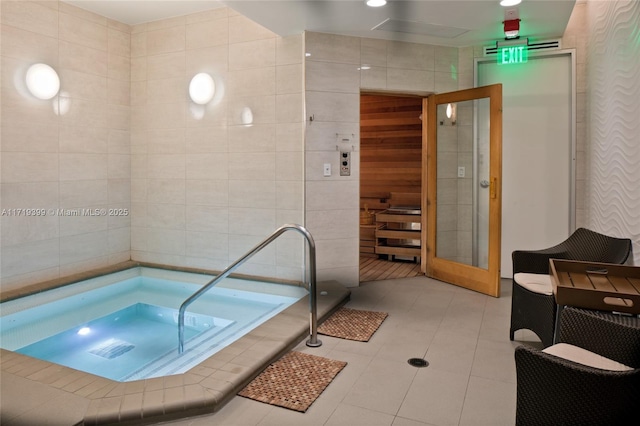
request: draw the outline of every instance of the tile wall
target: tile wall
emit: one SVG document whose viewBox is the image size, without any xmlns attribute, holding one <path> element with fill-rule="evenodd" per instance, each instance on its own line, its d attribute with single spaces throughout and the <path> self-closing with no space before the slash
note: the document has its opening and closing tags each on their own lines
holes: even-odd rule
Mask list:
<svg viewBox="0 0 640 426">
<path fill-rule="evenodd" d="M 587 152 L 586 93 L 587 89 L 586 82 L 587 78 L 586 71 L 587 52 L 586 47 L 588 36 L 588 27 L 586 19 L 586 2 L 577 2 L 574 8 L 565 32 L 561 40 L 561 48 L 566 49 L 575 49 L 576 67 L 575 73 L 576 79 L 576 227 L 586 226 L 587 211 L 585 202 L 586 180 L 585 168 Z"/>
<path fill-rule="evenodd" d="M 584 48 L 585 60 L 582 67 L 586 75 L 582 95 L 584 115 L 582 126 L 586 131 L 583 179 L 585 184 L 586 223 L 588 227 L 610 235 L 632 239 L 633 245 L 631 263 L 640 266 L 640 151 L 640 47 L 640 2 L 633 0 L 621 0 L 606 2 L 590 0 L 582 5 L 588 30 L 581 32 L 579 26 L 573 34 L 578 45 Z"/>
<path fill-rule="evenodd" d="M 357 286 L 359 278 L 359 106 L 360 91 L 385 92 L 426 95 L 430 93 L 445 92 L 473 86 L 473 48 L 454 48 L 308 32 L 305 36 L 305 77 L 306 131 L 305 135 L 306 179 L 306 222 L 318 245 L 318 279 L 336 279 L 347 285 Z M 344 150 L 352 151 L 351 176 L 339 176 L 339 152 Z M 327 178 L 323 174 L 324 163 L 331 163 L 332 175 Z M 345 135 L 350 138 L 350 142 L 341 142 Z M 453 167 L 457 170 L 457 159 L 453 159 Z"/>
<path fill-rule="evenodd" d="M 3 290 L 116 263 L 130 259 L 130 104 L 129 99 L 130 59 L 130 30 L 127 26 L 61 2 L 2 1 L 1 7 L 1 159 L 0 186 L 3 214 L 1 218 L 1 259 L 0 278 Z M 25 88 L 24 75 L 30 64 L 44 62 L 57 70 L 61 83 L 60 95 L 49 101 L 37 100 Z"/>
<path fill-rule="evenodd" d="M 61 216 L 28 217 L 2 216 L 2 289 L 8 289 L 130 259 L 184 266 L 223 269 L 284 223 L 304 223 L 303 92 L 302 35 L 282 38 L 226 8 L 130 27 L 61 2 L 2 2 L 2 165 L 1 180 L 3 209 L 31 208 L 64 209 L 124 208 L 128 215 L 115 217 Z M 289 232 L 242 267 L 239 272 L 292 279 L 302 279 L 304 251 L 302 236 Z M 60 106 L 69 110 L 56 113 L 51 102 L 34 100 L 19 84 L 28 64 L 44 61 L 58 70 L 62 83 Z M 203 108 L 189 101 L 187 89 L 191 77 L 198 72 L 210 72 L 218 84 L 214 100 Z M 241 112 L 251 109 L 252 123 L 246 123 Z"/>
<path fill-rule="evenodd" d="M 220 8 L 195 14 L 133 26 L 131 33 L 131 171 L 132 224 L 131 233 L 132 260 L 222 270 L 286 222 L 304 224 L 304 201 L 302 36 L 280 37 L 230 9 Z M 285 234 L 246 263 L 237 271 L 248 274 L 302 280 L 304 252 L 302 236 L 293 232 Z M 190 101 L 187 88 L 193 75 L 204 71 L 213 76 L 216 86 L 214 99 L 204 107 Z M 252 123 L 246 122 L 247 110 L 251 109 Z"/>
<path fill-rule="evenodd" d="M 336 279 L 348 285 L 358 285 L 359 91 L 382 91 L 423 94 L 473 87 L 473 58 L 482 54 L 481 48 L 453 48 L 313 33 L 281 38 L 231 10 L 222 9 L 130 27 L 61 2 L 3 1 L 0 7 L 2 78 L 1 82 L 0 209 L 54 209 L 55 215 L 32 217 L 5 214 L 0 220 L 1 288 L 8 289 L 130 259 L 218 269 L 223 268 L 280 225 L 289 222 L 305 224 L 314 235 L 318 249 L 318 279 Z M 600 148 L 590 140 L 608 126 L 589 117 L 586 72 L 588 65 L 587 37 L 594 32 L 589 25 L 613 26 L 605 21 L 588 22 L 584 2 L 578 2 L 562 44 L 578 50 L 578 101 L 577 224 L 637 238 L 635 209 L 619 208 L 620 218 L 601 207 L 617 205 L 605 200 L 603 160 L 591 152 Z M 241 272 L 301 279 L 304 247 L 299 236 L 292 233 L 253 259 Z M 57 69 L 63 86 L 58 101 L 38 101 L 26 93 L 21 81 L 28 64 L 44 61 Z M 190 76 L 204 70 L 216 77 L 217 95 L 206 108 L 199 108 L 186 97 Z M 99 208 L 128 209 L 129 216 L 65 216 L 59 212 Z M 337 147 L 353 151 L 350 177 L 339 176 Z M 633 2 L 618 1 L 610 7 L 627 15 L 638 16 Z M 635 158 L 634 145 L 606 137 L 626 153 L 617 160 Z M 634 180 L 628 166 L 616 168 L 622 182 Z M 247 106 L 253 111 L 253 126 L 242 123 L 242 111 Z M 622 207 L 635 203 L 634 191 L 627 190 Z M 323 177 L 323 164 L 330 163 L 334 174 Z M 350 143 L 337 142 L 336 135 L 351 137 Z M 604 33 L 598 31 L 593 40 L 601 44 Z M 623 95 L 613 91 L 610 104 Z"/>
<path fill-rule="evenodd" d="M 640 193 L 635 182 L 640 181 L 640 169 L 634 166 L 640 162 L 640 134 L 637 130 L 638 122 L 640 87 L 638 30 L 636 23 L 640 17 L 640 3 L 633 1 L 620 1 L 602 2 L 594 0 L 585 0 L 576 3 L 562 40 L 562 47 L 576 50 L 576 81 L 577 103 L 576 132 L 576 223 L 578 227 L 584 227 L 613 236 L 631 239 L 633 244 L 631 264 L 640 265 L 640 212 Z"/>
</svg>

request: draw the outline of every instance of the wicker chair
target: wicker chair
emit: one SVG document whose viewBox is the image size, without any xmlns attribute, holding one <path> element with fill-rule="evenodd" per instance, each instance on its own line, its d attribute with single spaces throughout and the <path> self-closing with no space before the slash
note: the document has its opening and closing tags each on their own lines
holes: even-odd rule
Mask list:
<svg viewBox="0 0 640 426">
<path fill-rule="evenodd" d="M 561 315 L 560 341 L 579 351 L 586 349 L 589 354 L 597 354 L 610 359 L 606 362 L 626 364 L 627 370 L 601 368 L 585 365 L 553 354 L 557 344 L 542 351 L 522 345 L 515 349 L 515 358 L 517 377 L 516 426 L 563 425 L 622 425 L 637 424 L 640 404 L 640 367 L 637 363 L 640 356 L 640 319 L 632 317 L 615 317 L 611 314 L 565 308 Z M 631 338 L 631 345 L 627 344 L 627 338 Z M 586 347 L 577 346 L 584 343 Z"/>
<path fill-rule="evenodd" d="M 614 360 L 633 368 L 640 368 L 640 317 L 571 307 L 566 307 L 562 311 L 559 327 L 559 341 L 574 345 Z"/>
<path fill-rule="evenodd" d="M 517 250 L 512 253 L 513 277 L 512 303 L 510 333 L 510 340 L 514 340 L 515 330 L 528 329 L 534 332 L 541 340 L 545 347 L 550 346 L 553 342 L 556 318 L 556 303 L 550 287 L 549 266 L 549 259 L 562 259 L 621 264 L 625 263 L 631 251 L 631 240 L 611 237 L 583 228 L 578 228 L 567 240 L 555 246 L 546 249 L 529 251 Z M 518 278 L 526 275 L 531 278 L 532 274 L 538 274 L 541 281 L 547 280 L 544 292 L 518 282 Z"/>
</svg>

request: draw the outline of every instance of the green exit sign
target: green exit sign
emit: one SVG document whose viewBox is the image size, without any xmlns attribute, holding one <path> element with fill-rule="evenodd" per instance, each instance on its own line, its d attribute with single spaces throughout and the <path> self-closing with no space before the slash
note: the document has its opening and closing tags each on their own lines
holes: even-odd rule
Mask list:
<svg viewBox="0 0 640 426">
<path fill-rule="evenodd" d="M 512 46 L 510 47 L 501 47 L 498 51 L 498 57 L 497 59 L 499 64 L 513 64 L 524 63 L 528 61 L 528 46 Z"/>
</svg>

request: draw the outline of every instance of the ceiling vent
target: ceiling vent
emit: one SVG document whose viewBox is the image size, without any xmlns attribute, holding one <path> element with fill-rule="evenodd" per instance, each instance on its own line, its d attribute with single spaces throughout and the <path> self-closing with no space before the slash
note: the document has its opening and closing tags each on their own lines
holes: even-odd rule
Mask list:
<svg viewBox="0 0 640 426">
<path fill-rule="evenodd" d="M 484 56 L 489 56 L 493 55 L 497 53 L 499 47 L 505 47 L 511 45 L 527 45 L 529 52 L 534 52 L 539 51 L 560 49 L 561 47 L 559 39 L 536 42 L 533 43 L 528 41 L 528 39 L 514 39 L 516 40 L 503 41 L 499 41 L 493 46 L 484 46 Z"/>
<path fill-rule="evenodd" d="M 469 30 L 460 28 L 444 26 L 413 21 L 400 20 L 389 18 L 372 28 L 374 30 L 405 33 L 446 38 L 454 38 L 459 36 L 468 32 Z"/>
</svg>

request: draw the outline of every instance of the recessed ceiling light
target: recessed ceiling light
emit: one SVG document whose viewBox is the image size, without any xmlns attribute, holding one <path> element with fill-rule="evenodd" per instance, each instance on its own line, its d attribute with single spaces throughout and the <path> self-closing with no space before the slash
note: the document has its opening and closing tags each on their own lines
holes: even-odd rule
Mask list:
<svg viewBox="0 0 640 426">
<path fill-rule="evenodd" d="M 506 7 L 514 6 L 520 4 L 522 0 L 501 0 L 500 3 L 501 6 Z"/>
<path fill-rule="evenodd" d="M 367 6 L 374 7 L 380 7 L 386 5 L 387 1 L 385 0 L 366 0 L 366 2 Z"/>
</svg>

